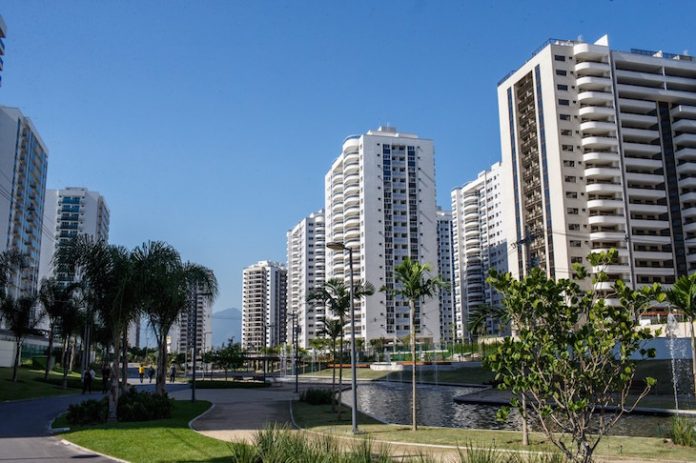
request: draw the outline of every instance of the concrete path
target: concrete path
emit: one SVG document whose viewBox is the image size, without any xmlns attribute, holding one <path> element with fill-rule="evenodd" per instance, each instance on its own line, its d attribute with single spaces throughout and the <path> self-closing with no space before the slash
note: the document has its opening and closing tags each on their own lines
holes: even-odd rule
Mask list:
<svg viewBox="0 0 696 463">
<path fill-rule="evenodd" d="M 194 421 L 192 427 L 203 434 L 220 440 L 240 442 L 244 441 L 251 442 L 257 431 L 263 429 L 269 424 L 273 423 L 290 425 L 289 401 L 298 397 L 294 392 L 294 386 L 288 385 L 275 385 L 262 389 L 197 389 L 196 395 L 197 399 L 210 401 L 215 405 L 210 411 Z M 190 391 L 180 391 L 171 395 L 178 399 L 186 399 L 190 397 Z"/>
</svg>

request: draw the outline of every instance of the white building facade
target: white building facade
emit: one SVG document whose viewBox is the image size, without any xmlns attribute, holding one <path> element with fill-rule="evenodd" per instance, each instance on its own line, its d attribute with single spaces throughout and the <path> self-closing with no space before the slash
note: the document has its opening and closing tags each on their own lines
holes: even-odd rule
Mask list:
<svg viewBox="0 0 696 463">
<path fill-rule="evenodd" d="M 287 290 L 287 270 L 284 264 L 268 261 L 260 261 L 244 269 L 243 274 L 242 329 L 242 348 L 257 352 L 264 347 L 272 347 L 286 342 Z"/>
<path fill-rule="evenodd" d="M 289 318 L 297 317 L 297 327 L 298 345 L 302 348 L 309 349 L 311 340 L 323 336 L 322 331 L 324 327 L 325 307 L 320 303 L 306 301 L 312 289 L 321 288 L 325 280 L 325 258 L 326 250 L 324 216 L 323 209 L 309 215 L 292 228 L 287 234 L 287 309 Z M 292 339 L 292 323 L 288 323 L 288 332 L 285 336 L 288 340 Z"/>
<path fill-rule="evenodd" d="M 453 258 L 454 254 L 453 249 L 453 230 L 452 213 L 438 209 L 437 214 L 437 236 L 438 258 L 437 266 L 439 276 L 448 284 L 448 288 L 443 288 L 439 290 L 439 309 L 440 331 L 440 338 L 442 342 L 452 342 L 456 334 L 455 316 L 454 311 Z"/>
<path fill-rule="evenodd" d="M 190 296 L 191 306 L 189 310 L 182 312 L 177 323 L 173 326 L 171 331 L 172 345 L 178 352 L 193 355 L 194 341 L 195 343 L 198 356 L 212 349 L 212 296 L 202 288 L 199 287 L 190 289 Z"/>
<path fill-rule="evenodd" d="M 4 40 L 6 36 L 6 32 L 7 30 L 6 25 L 1 15 L 0 16 L 0 86 L 2 81 L 2 71 L 4 67 L 4 63 L 5 45 Z"/>
<path fill-rule="evenodd" d="M 507 258 L 508 256 L 502 199 L 502 169 L 500 163 L 496 163 L 489 170 L 479 173 L 476 179 L 459 188 L 455 188 L 451 193 L 452 207 L 454 262 L 454 296 L 456 335 L 458 340 L 471 341 L 473 334 L 468 332 L 469 313 L 479 305 L 496 306 L 500 304 L 500 295 L 485 282 L 491 268 L 504 273 L 508 270 Z M 486 324 L 486 334 L 496 334 L 501 328 L 495 320 L 489 319 Z"/>
<path fill-rule="evenodd" d="M 394 267 L 407 257 L 430 264 L 433 269 L 437 269 L 437 229 L 436 218 L 434 152 L 432 141 L 410 134 L 401 133 L 390 127 L 381 127 L 366 134 L 348 137 L 344 142 L 341 153 L 325 176 L 326 242 L 340 241 L 353 250 L 355 282 L 370 282 L 377 288 L 394 288 Z M 409 335 L 410 325 L 408 303 L 388 292 L 377 291 L 374 295 L 356 301 L 356 335 L 366 341 L 381 338 L 392 339 Z M 416 317 L 416 332 L 419 340 L 438 342 L 440 337 L 439 301 L 436 297 L 418 305 Z M 349 287 L 348 252 L 329 251 L 326 255 L 326 278 L 343 278 Z"/>
<path fill-rule="evenodd" d="M 72 239 L 79 235 L 86 235 L 95 240 L 109 241 L 110 211 L 104 198 L 100 193 L 80 187 L 68 187 L 63 189 L 50 189 L 46 191 L 44 206 L 44 228 L 52 235 L 42 241 L 39 273 L 40 279 L 54 277 L 61 283 L 68 284 L 74 282 L 74 275 L 65 269 L 61 269 L 53 260 L 62 245 L 69 243 Z"/>
<path fill-rule="evenodd" d="M 692 272 L 696 267 L 696 62 L 689 56 L 646 50 L 611 51 L 606 36 L 593 44 L 575 41 L 551 40 L 525 64 L 502 81 L 498 87 L 503 163 L 505 170 L 507 217 L 510 221 L 508 242 L 518 244 L 511 250 L 510 269 L 515 276 L 523 275 L 533 266 L 541 266 L 552 278 L 570 277 L 572 263 L 585 263 L 589 252 L 618 248 L 620 261 L 606 269 L 610 279 L 620 278 L 635 286 L 653 283 L 671 284 L 679 276 Z"/>
<path fill-rule="evenodd" d="M 15 249 L 28 256 L 28 265 L 24 270 L 16 272 L 12 278 L 8 290 L 9 294 L 16 296 L 35 293 L 38 287 L 39 277 L 39 264 L 42 239 L 53 240 L 53 233 L 44 229 L 43 221 L 44 203 L 46 191 L 46 179 L 48 159 L 47 149 L 38 132 L 29 118 L 25 117 L 19 109 L 0 106 L 0 251 Z"/>
</svg>

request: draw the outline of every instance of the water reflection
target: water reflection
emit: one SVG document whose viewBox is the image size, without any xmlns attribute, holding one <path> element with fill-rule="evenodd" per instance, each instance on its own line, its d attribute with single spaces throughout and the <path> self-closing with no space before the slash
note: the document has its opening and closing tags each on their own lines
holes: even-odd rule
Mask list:
<svg viewBox="0 0 696 463">
<path fill-rule="evenodd" d="M 474 404 L 458 404 L 453 401 L 454 397 L 480 391 L 476 388 L 418 385 L 418 395 L 417 412 L 419 424 L 431 426 L 510 430 L 519 430 L 521 423 L 519 415 L 513 412 L 507 421 L 501 423 L 495 419 L 498 407 Z M 396 424 L 410 424 L 411 416 L 411 384 L 397 382 L 361 384 L 358 388 L 359 410 L 385 422 Z M 612 434 L 639 436 L 665 436 L 670 426 L 670 418 L 649 416 L 634 415 L 625 417 L 612 429 Z M 349 399 L 350 393 L 343 396 Z"/>
</svg>

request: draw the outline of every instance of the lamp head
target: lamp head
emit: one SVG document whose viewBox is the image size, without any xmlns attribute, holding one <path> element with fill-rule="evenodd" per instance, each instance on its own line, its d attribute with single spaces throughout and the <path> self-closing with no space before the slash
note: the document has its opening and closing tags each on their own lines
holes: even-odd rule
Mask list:
<svg viewBox="0 0 696 463">
<path fill-rule="evenodd" d="M 345 244 L 342 242 L 338 241 L 334 241 L 326 244 L 327 248 L 332 250 L 337 251 L 345 250 L 346 248 Z"/>
</svg>

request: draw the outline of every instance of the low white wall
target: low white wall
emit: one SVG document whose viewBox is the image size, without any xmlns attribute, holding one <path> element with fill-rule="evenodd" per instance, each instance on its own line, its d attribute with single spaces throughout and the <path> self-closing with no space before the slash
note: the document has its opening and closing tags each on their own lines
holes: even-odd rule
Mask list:
<svg viewBox="0 0 696 463">
<path fill-rule="evenodd" d="M 14 359 L 15 351 L 15 343 L 10 341 L 0 340 L 0 367 L 12 367 Z"/>
</svg>

